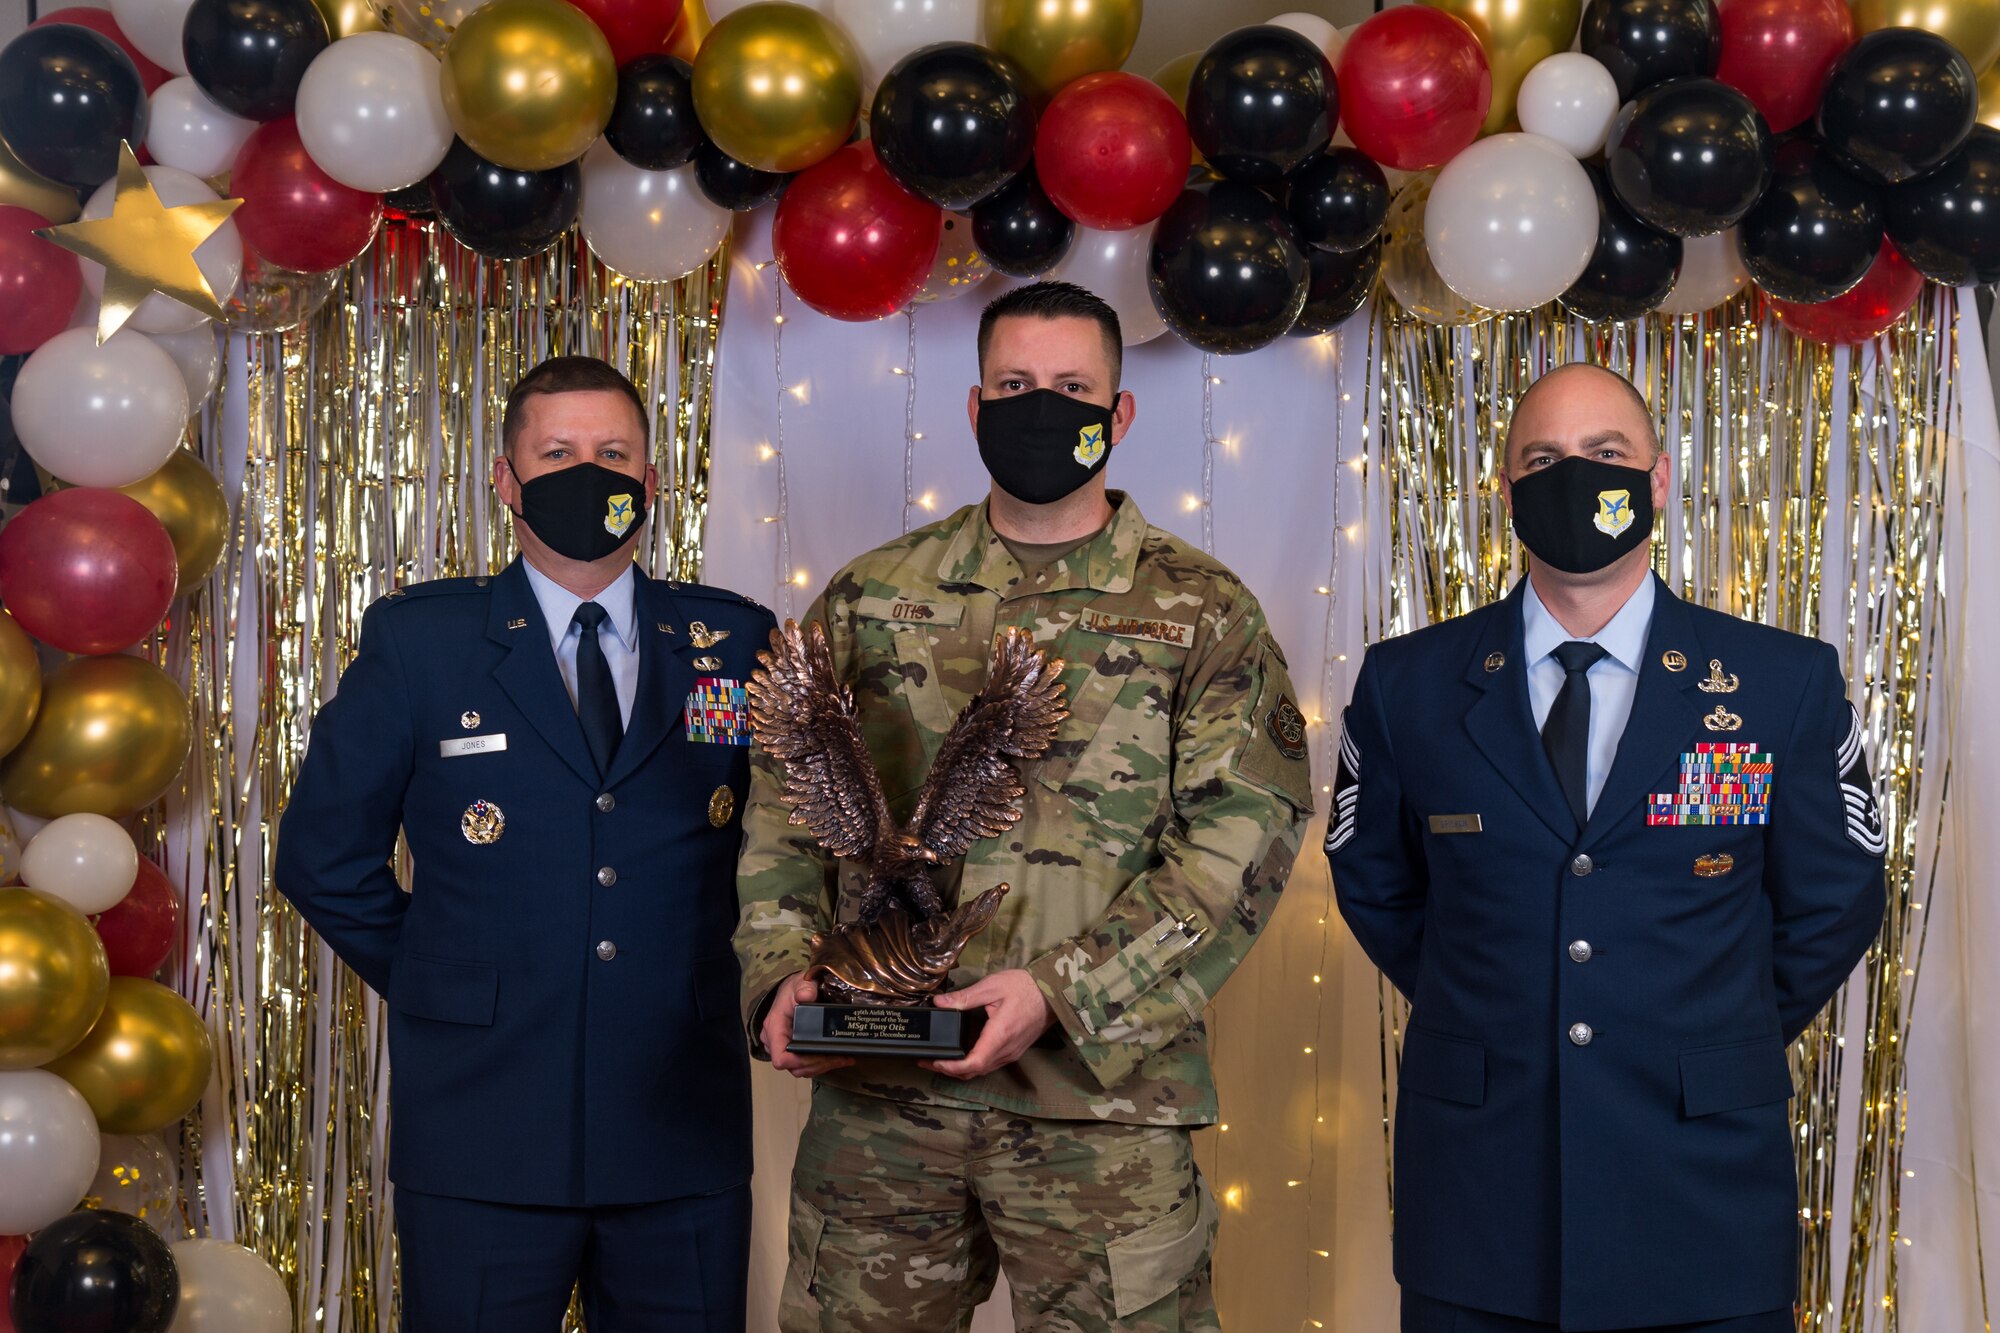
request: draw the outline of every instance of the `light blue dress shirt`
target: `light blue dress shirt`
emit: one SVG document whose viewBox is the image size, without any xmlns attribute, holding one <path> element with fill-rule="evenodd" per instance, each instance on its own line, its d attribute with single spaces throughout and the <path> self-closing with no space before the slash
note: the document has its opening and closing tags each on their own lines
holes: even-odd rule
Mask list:
<svg viewBox="0 0 2000 1333">
<path fill-rule="evenodd" d="M 1607 777 L 1633 705 L 1655 601 L 1655 581 L 1649 572 L 1624 605 L 1598 633 L 1577 640 L 1599 644 L 1608 653 L 1586 672 L 1591 696 L 1586 778 L 1589 810 L 1593 810 Z M 1563 628 L 1539 597 L 1530 578 L 1523 600 L 1524 641 L 1530 702 L 1537 732 L 1543 727 L 1567 674 L 1553 654 L 1557 647 L 1576 638 Z"/>
<path fill-rule="evenodd" d="M 608 615 L 598 631 L 599 642 L 613 679 L 623 725 L 629 729 L 638 680 L 639 662 L 635 597 L 636 577 L 634 567 L 628 566 L 613 583 L 592 598 Z M 582 630 L 572 620 L 583 599 L 551 580 L 524 558 L 522 564 L 547 625 L 559 670 L 574 707 L 577 699 L 577 652 Z"/>
</svg>

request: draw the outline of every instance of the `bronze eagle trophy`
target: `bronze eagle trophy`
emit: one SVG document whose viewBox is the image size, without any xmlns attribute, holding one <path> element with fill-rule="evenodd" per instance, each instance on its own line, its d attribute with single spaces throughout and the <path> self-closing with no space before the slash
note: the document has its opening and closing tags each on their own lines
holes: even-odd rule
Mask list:
<svg viewBox="0 0 2000 1333">
<path fill-rule="evenodd" d="M 805 1033 L 806 1009 L 915 1007 L 940 990 L 965 947 L 993 918 L 1009 886 L 1000 884 L 948 910 L 931 880 L 933 869 L 964 854 L 976 840 L 1006 832 L 1020 819 L 1023 788 L 1015 763 L 1042 756 L 1067 714 L 1061 662 L 1034 648 L 1030 633 L 1010 628 L 996 640 L 985 685 L 958 716 L 940 746 L 908 820 L 898 826 L 863 738 L 853 692 L 837 676 L 823 627 L 788 620 L 771 638 L 746 688 L 755 740 L 783 763 L 790 823 L 804 827 L 827 852 L 865 864 L 868 876 L 851 919 L 815 935 L 807 975 L 821 986 L 822 1006 L 801 1006 L 793 1049 L 855 1049 L 853 1045 L 811 1047 Z M 852 1025 L 875 1036 L 906 1027 L 884 1017 Z"/>
</svg>

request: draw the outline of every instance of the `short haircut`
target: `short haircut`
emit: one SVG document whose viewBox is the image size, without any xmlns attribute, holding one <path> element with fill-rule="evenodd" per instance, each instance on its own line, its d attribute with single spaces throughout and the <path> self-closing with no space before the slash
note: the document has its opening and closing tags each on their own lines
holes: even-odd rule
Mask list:
<svg viewBox="0 0 2000 1333">
<path fill-rule="evenodd" d="M 546 359 L 528 371 L 508 392 L 502 419 L 502 449 L 510 454 L 522 424 L 525 401 L 533 396 L 577 392 L 608 391 L 623 394 L 633 406 L 639 426 L 639 443 L 644 447 L 649 437 L 649 414 L 643 399 L 628 377 L 604 360 L 588 356 L 564 355 Z"/>
<path fill-rule="evenodd" d="M 1122 334 L 1117 314 L 1109 304 L 1087 289 L 1065 281 L 1042 280 L 1006 292 L 984 306 L 978 330 L 977 351 L 982 377 L 994 326 L 1003 317 L 1027 317 L 1044 319 L 1079 318 L 1095 322 L 1102 334 L 1111 370 L 1112 388 L 1117 388 L 1122 371 Z"/>
<path fill-rule="evenodd" d="M 1664 450 L 1654 422 L 1653 410 L 1641 391 L 1625 376 L 1604 366 L 1588 362 L 1569 362 L 1549 369 L 1536 379 L 1516 402 L 1513 415 L 1509 420 L 1503 451 L 1503 464 L 1512 455 L 1513 422 L 1530 396 L 1544 384 L 1572 373 L 1592 372 L 1615 383 L 1632 402 L 1646 426 L 1646 439 L 1651 443 L 1656 459 Z"/>
</svg>

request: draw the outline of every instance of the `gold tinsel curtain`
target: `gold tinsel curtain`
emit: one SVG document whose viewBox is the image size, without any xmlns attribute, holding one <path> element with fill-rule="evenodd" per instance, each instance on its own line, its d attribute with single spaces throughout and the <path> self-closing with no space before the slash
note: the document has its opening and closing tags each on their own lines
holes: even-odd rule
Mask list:
<svg viewBox="0 0 2000 1333">
<path fill-rule="evenodd" d="M 386 1040 L 380 1005 L 270 886 L 271 840 L 316 710 L 354 650 L 364 608 L 404 582 L 496 570 L 512 556 L 511 532 L 489 484 L 505 393 L 516 377 L 549 354 L 598 354 L 625 369 L 653 409 L 654 456 L 663 486 L 645 562 L 655 575 L 692 577 L 699 568 L 706 507 L 713 361 L 726 288 L 724 256 L 674 284 L 630 283 L 596 264 L 574 233 L 542 257 L 504 264 L 477 258 L 428 224 L 395 221 L 338 280 L 330 301 L 299 329 L 231 340 L 225 378 L 201 422 L 202 452 L 231 495 L 233 531 L 225 559 L 168 637 L 169 666 L 188 682 L 197 745 L 179 793 L 168 801 L 157 836 L 169 873 L 188 893 L 179 988 L 206 1014 L 218 1048 L 218 1084 L 186 1127 L 184 1182 L 191 1219 L 202 1233 L 236 1237 L 271 1261 L 291 1284 L 298 1330 L 393 1329 L 393 1228 L 386 1195 Z"/>
</svg>

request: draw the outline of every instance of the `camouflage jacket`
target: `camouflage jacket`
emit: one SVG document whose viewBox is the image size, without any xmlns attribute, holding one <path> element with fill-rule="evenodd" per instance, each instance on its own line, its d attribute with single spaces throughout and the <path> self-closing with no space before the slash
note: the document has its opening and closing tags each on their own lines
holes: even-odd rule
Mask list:
<svg viewBox="0 0 2000 1333">
<path fill-rule="evenodd" d="M 1253 595 L 1221 564 L 1146 522 L 1135 503 L 1113 491 L 1116 515 L 1103 532 L 1035 577 L 1023 571 L 989 524 L 981 503 L 865 554 L 835 576 L 807 616 L 825 625 L 838 670 L 854 686 L 865 738 L 896 817 L 906 817 L 942 736 L 983 682 L 994 636 L 1008 627 L 1031 628 L 1038 645 L 1064 661 L 1069 715 L 1046 756 L 1023 767 L 1023 818 L 1009 834 L 976 842 L 962 863 L 936 877 L 945 901 L 1004 882 L 1012 886 L 994 922 L 971 942 L 952 977 L 956 986 L 1001 969 L 1027 968 L 1060 1022 L 1016 1063 L 972 1082 L 931 1075 L 908 1062 L 866 1061 L 829 1077 L 846 1088 L 907 1101 L 1003 1109 L 1050 1118 L 1197 1125 L 1217 1118 L 1203 1012 L 1268 921 L 1291 868 L 1312 800 L 1304 729 L 1282 657 Z M 835 865 L 787 816 L 778 761 L 755 747 L 738 882 L 742 911 L 735 938 L 752 1041 L 774 985 L 807 965 L 810 937 L 864 881 L 856 864 Z"/>
</svg>

